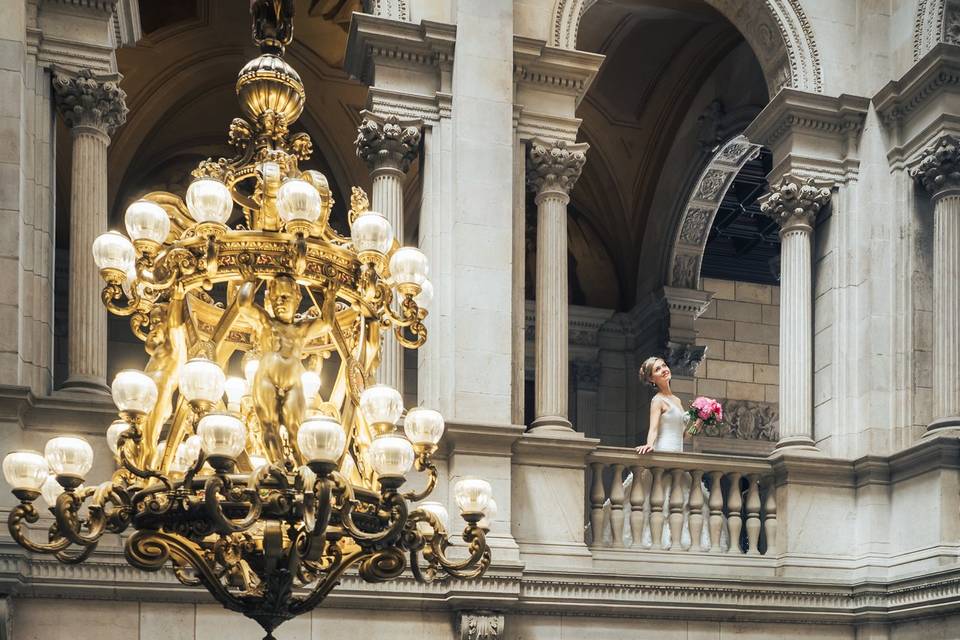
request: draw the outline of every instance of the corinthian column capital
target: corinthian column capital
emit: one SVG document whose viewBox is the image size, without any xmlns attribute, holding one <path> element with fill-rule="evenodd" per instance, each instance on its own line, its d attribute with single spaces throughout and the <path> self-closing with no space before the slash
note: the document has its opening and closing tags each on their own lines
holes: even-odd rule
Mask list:
<svg viewBox="0 0 960 640">
<path fill-rule="evenodd" d="M 935 200 L 950 191 L 960 189 L 960 140 L 946 133 L 924 150 L 918 165 L 911 170 L 910 174 Z"/>
<path fill-rule="evenodd" d="M 357 156 L 366 163 L 371 173 L 384 169 L 393 169 L 405 173 L 419 151 L 422 121 L 416 120 L 401 120 L 395 116 L 381 116 L 364 110 L 361 114 L 363 119 L 358 127 L 358 133 L 355 142 Z"/>
<path fill-rule="evenodd" d="M 800 224 L 811 227 L 818 212 L 830 202 L 831 194 L 830 184 L 810 178 L 803 180 L 787 175 L 782 178 L 778 185 L 771 187 L 770 192 L 760 199 L 761 212 L 779 223 L 783 229 Z"/>
<path fill-rule="evenodd" d="M 70 128 L 83 127 L 91 128 L 107 136 L 126 121 L 128 110 L 125 103 L 126 93 L 117 86 L 122 77 L 118 74 L 99 74 L 87 69 L 72 71 L 55 68 L 52 83 L 56 105 Z"/>
<path fill-rule="evenodd" d="M 530 141 L 527 159 L 527 169 L 526 180 L 528 188 L 539 196 L 548 192 L 559 192 L 567 197 L 581 174 L 589 145 L 585 143 L 570 144 L 564 141 L 549 142 L 538 139 Z"/>
</svg>

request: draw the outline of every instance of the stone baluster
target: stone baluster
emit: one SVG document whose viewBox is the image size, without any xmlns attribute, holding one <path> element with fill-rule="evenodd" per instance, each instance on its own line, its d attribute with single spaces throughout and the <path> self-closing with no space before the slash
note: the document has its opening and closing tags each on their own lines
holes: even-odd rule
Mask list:
<svg viewBox="0 0 960 640">
<path fill-rule="evenodd" d="M 645 520 L 644 508 L 646 499 L 647 490 L 647 486 L 645 482 L 647 476 L 645 468 L 639 465 L 635 465 L 631 467 L 633 475 L 633 481 L 629 498 L 631 507 L 630 524 L 632 539 L 632 547 L 640 546 Z"/>
<path fill-rule="evenodd" d="M 537 207 L 535 365 L 535 417 L 532 429 L 568 432 L 572 430 L 568 412 L 568 378 L 569 374 L 568 337 L 567 207 L 572 189 L 582 170 L 588 145 L 584 143 L 569 144 L 562 141 L 550 142 L 535 139 L 530 142 L 527 170 L 527 185 L 534 193 Z"/>
<path fill-rule="evenodd" d="M 614 464 L 610 495 L 611 508 L 612 546 L 621 548 L 624 546 L 623 533 L 624 516 L 623 509 L 625 498 L 625 494 L 623 484 L 623 473 L 625 466 L 621 464 Z"/>
<path fill-rule="evenodd" d="M 671 487 L 669 499 L 669 517 L 671 540 L 671 551 L 681 551 L 681 540 L 683 525 L 683 509 L 684 505 L 683 492 L 683 481 L 686 476 L 685 471 L 681 469 L 673 469 L 670 471 L 671 477 Z"/>
<path fill-rule="evenodd" d="M 663 507 L 665 498 L 663 484 L 663 478 L 664 470 L 661 468 L 653 468 L 651 471 L 653 477 L 650 498 L 651 511 L 650 518 L 650 524 L 652 544 L 653 548 L 657 549 L 662 548 L 662 539 L 664 519 Z"/>
<path fill-rule="evenodd" d="M 912 171 L 912 175 L 930 194 L 933 204 L 933 315 L 934 319 L 933 352 L 933 419 L 928 427 L 930 431 L 952 427 L 960 427 L 960 139 L 945 134 L 927 149 L 919 165 Z"/>
<path fill-rule="evenodd" d="M 719 471 L 711 471 L 708 474 L 710 484 L 708 505 L 710 510 L 709 521 L 710 551 L 714 553 L 721 553 L 720 541 L 723 522 L 723 508 L 724 502 L 721 483 L 723 472 Z"/>
<path fill-rule="evenodd" d="M 772 477 L 768 482 L 766 497 L 764 503 L 764 531 L 766 539 L 766 555 L 775 555 L 778 549 L 777 544 L 777 529 L 778 525 L 777 516 L 776 489 Z"/>
<path fill-rule="evenodd" d="M 740 491 L 740 482 L 742 475 L 740 472 L 732 472 L 729 476 L 730 485 L 728 489 L 727 501 L 728 517 L 729 542 L 728 553 L 741 553 L 740 542 L 740 536 L 742 528 L 742 497 Z"/>
<path fill-rule="evenodd" d="M 761 526 L 760 514 L 761 504 L 759 485 L 760 477 L 756 474 L 751 474 L 747 477 L 749 483 L 745 505 L 746 517 L 745 527 L 747 532 L 748 544 L 748 554 L 754 555 L 760 552 L 758 548 Z"/>
<path fill-rule="evenodd" d="M 382 116 L 363 110 L 355 144 L 357 156 L 366 163 L 372 180 L 371 207 L 385 216 L 392 226 L 394 236 L 399 244 L 404 245 L 403 191 L 406 174 L 412 161 L 416 158 L 420 144 L 422 122 L 418 120 L 401 120 L 394 116 Z M 403 393 L 403 348 L 391 332 L 383 332 L 383 345 L 379 370 L 379 381 L 392 387 Z"/>
<path fill-rule="evenodd" d="M 71 174 L 70 219 L 70 247 L 68 337 L 68 377 L 63 387 L 84 391 L 107 392 L 107 312 L 100 299 L 101 279 L 90 249 L 96 237 L 107 231 L 108 213 L 107 188 L 107 150 L 112 132 L 126 121 L 125 92 L 118 87 L 121 76 L 117 74 L 98 74 L 86 69 L 75 71 L 55 69 L 52 83 L 56 104 L 71 132 L 73 143 Z"/>
<path fill-rule="evenodd" d="M 780 356 L 779 377 L 780 438 L 776 447 L 797 450 L 817 451 L 813 437 L 813 410 L 812 261 L 811 257 L 813 225 L 818 211 L 830 202 L 831 192 L 829 188 L 812 180 L 802 181 L 787 175 L 761 200 L 761 211 L 780 224 L 781 254 Z"/>
<path fill-rule="evenodd" d="M 592 477 L 590 493 L 590 497 L 591 509 L 590 518 L 592 537 L 592 545 L 599 546 L 603 544 L 602 535 L 602 529 L 604 520 L 603 513 L 603 507 L 606 497 L 603 479 L 603 473 L 604 467 L 603 463 L 598 462 L 594 462 L 590 464 L 592 472 Z"/>
<path fill-rule="evenodd" d="M 688 501 L 689 505 L 689 528 L 691 540 L 690 550 L 702 550 L 701 540 L 703 525 L 703 512 L 704 498 L 702 486 L 702 481 L 704 473 L 700 470 L 694 470 L 690 472 L 691 480 L 690 496 Z"/>
</svg>

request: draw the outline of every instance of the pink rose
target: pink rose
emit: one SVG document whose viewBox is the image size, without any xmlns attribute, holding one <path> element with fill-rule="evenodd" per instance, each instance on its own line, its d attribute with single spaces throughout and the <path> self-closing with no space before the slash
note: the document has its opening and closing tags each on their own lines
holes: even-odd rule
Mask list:
<svg viewBox="0 0 960 640">
<path fill-rule="evenodd" d="M 698 415 L 701 419 L 705 420 L 710 418 L 712 412 L 707 408 L 703 408 L 698 410 Z"/>
</svg>

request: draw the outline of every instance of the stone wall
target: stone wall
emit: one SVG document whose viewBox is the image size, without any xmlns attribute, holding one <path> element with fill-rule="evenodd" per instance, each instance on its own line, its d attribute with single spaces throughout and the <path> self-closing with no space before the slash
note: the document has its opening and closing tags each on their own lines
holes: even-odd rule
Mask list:
<svg viewBox="0 0 960 640">
<path fill-rule="evenodd" d="M 719 399 L 727 408 L 727 417 L 731 425 L 739 427 L 735 435 L 742 438 L 776 440 L 776 409 L 778 401 L 779 351 L 779 286 L 704 278 L 701 285 L 704 290 L 714 292 L 713 299 L 706 310 L 696 322 L 697 344 L 707 347 L 706 357 L 696 373 L 695 394 Z"/>
</svg>

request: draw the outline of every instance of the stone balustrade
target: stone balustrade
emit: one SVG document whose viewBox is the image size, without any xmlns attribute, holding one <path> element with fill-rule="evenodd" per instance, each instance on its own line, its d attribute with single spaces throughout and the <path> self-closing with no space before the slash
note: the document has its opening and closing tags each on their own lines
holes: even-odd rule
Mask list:
<svg viewBox="0 0 960 640">
<path fill-rule="evenodd" d="M 773 556 L 777 549 L 777 506 L 772 468 L 766 460 L 736 456 L 681 453 L 657 453 L 641 456 L 632 449 L 599 446 L 588 458 L 589 467 L 588 488 L 590 543 L 592 548 L 628 548 L 640 551 L 696 552 L 718 554 L 744 554 L 750 556 Z"/>
</svg>

